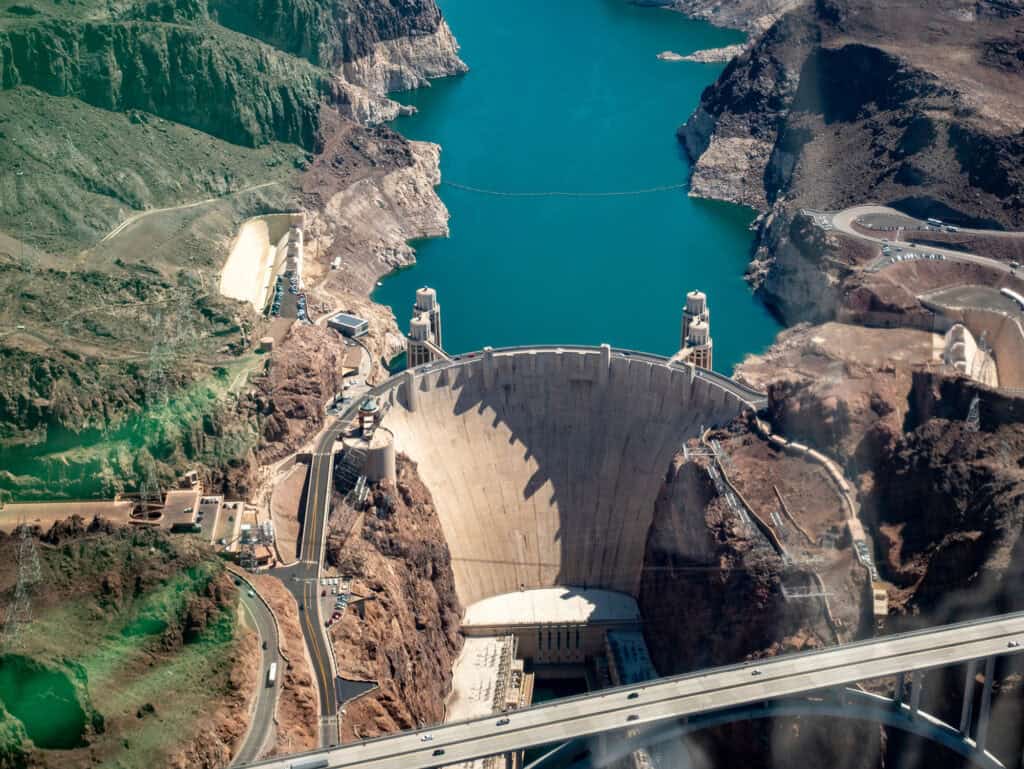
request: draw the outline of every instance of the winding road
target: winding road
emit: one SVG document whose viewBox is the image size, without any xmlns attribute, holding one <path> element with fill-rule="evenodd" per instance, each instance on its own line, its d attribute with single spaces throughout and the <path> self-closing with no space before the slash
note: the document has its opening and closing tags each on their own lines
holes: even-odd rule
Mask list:
<svg viewBox="0 0 1024 769">
<path fill-rule="evenodd" d="M 861 205 L 834 212 L 824 212 L 804 208 L 803 213 L 812 218 L 817 226 L 827 230 L 834 230 L 859 240 L 883 246 L 889 244 L 901 247 L 904 253 L 921 259 L 930 253 L 939 254 L 947 261 L 951 261 L 974 264 L 1011 275 L 1017 271 L 1004 262 L 977 254 L 934 246 L 911 245 L 900 237 L 906 231 L 902 227 L 892 232 L 882 230 L 876 237 L 854 227 L 855 222 L 865 217 L 877 217 L 906 222 L 915 228 L 909 231 L 927 233 L 927 224 L 888 207 L 875 205 Z M 1024 233 L 959 228 L 961 234 L 1008 237 L 1024 237 Z M 887 256 L 879 262 L 879 269 L 890 266 Z"/>
<path fill-rule="evenodd" d="M 240 581 L 241 603 L 255 630 L 261 643 L 261 659 L 256 702 L 248 730 L 241 747 L 233 760 L 235 764 L 249 763 L 258 759 L 273 731 L 279 686 L 267 686 L 267 677 L 271 664 L 277 662 L 280 669 L 284 665 L 279 653 L 279 642 L 276 625 L 270 609 L 242 576 L 233 572 L 236 581 Z"/>
<path fill-rule="evenodd" d="M 299 558 L 295 564 L 275 572 L 295 598 L 299 608 L 301 629 L 309 653 L 320 699 L 320 732 L 321 744 L 326 747 L 337 743 L 338 733 L 337 717 L 338 703 L 334 658 L 326 636 L 321 608 L 319 583 L 333 483 L 333 445 L 344 422 L 335 422 L 323 433 L 313 453 L 303 508 L 305 512 Z"/>
<path fill-rule="evenodd" d="M 142 219 L 156 214 L 179 210 L 189 209 L 216 202 L 225 198 L 254 191 L 279 184 L 282 181 L 270 181 L 231 191 L 222 195 L 188 203 L 163 208 L 153 209 L 138 212 L 129 216 L 100 240 L 100 243 L 111 240 Z"/>
</svg>

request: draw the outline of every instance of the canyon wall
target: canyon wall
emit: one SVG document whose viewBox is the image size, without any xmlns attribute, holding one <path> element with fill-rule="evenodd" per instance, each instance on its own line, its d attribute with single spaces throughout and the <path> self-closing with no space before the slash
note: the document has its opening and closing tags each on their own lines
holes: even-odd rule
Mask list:
<svg viewBox="0 0 1024 769">
<path fill-rule="evenodd" d="M 789 323 L 835 317 L 837 287 L 845 278 L 842 270 L 808 256 L 791 231 L 801 206 L 828 211 L 866 202 L 886 203 L 919 216 L 938 216 L 948 221 L 1009 227 L 1024 225 L 1024 177 L 1019 159 L 1024 155 L 1024 103 L 1019 98 L 1024 71 L 1017 56 L 1024 19 L 1018 8 L 995 3 L 949 2 L 927 9 L 906 0 L 819 0 L 786 13 L 758 39 L 751 49 L 734 59 L 702 96 L 700 105 L 678 134 L 693 163 L 692 194 L 743 203 L 761 211 L 752 277 L 762 297 Z M 846 243 L 832 248 L 832 257 L 844 258 Z"/>
<path fill-rule="evenodd" d="M 683 455 L 675 456 L 656 500 L 643 558 L 638 602 L 645 621 L 645 633 L 655 666 L 663 676 L 736 662 L 748 657 L 816 647 L 830 643 L 833 639 L 817 601 L 785 601 L 781 590 L 783 563 L 767 541 L 744 525 L 717 492 L 703 460 L 684 461 Z"/>
<path fill-rule="evenodd" d="M 401 337 L 389 312 L 371 305 L 365 295 L 382 273 L 413 260 L 408 241 L 447 233 L 447 212 L 433 189 L 439 178 L 437 147 L 410 143 L 390 129 L 365 123 L 397 114 L 384 90 L 424 86 L 428 78 L 464 72 L 455 42 L 433 0 L 411 2 L 299 0 L 255 3 L 159 0 L 110 4 L 89 1 L 15 11 L 0 18 L 0 120 L 11 173 L 0 177 L 1 290 L 13 299 L 6 318 L 17 332 L 0 339 L 0 449 L 14 447 L 0 477 L 0 490 L 86 496 L 111 493 L 133 484 L 142 465 L 154 460 L 165 481 L 191 464 L 207 468 L 207 482 L 244 496 L 253 490 L 258 450 L 272 457 L 304 440 L 319 422 L 310 394 L 279 382 L 267 393 L 224 399 L 224 378 L 236 355 L 269 329 L 265 319 L 209 292 L 239 221 L 267 211 L 305 209 L 307 217 L 311 278 L 320 279 L 333 256 L 344 256 L 344 266 L 311 299 L 363 312 L 373 320 L 370 343 L 374 358 L 391 357 Z M 167 385 L 176 407 L 160 423 L 158 441 L 131 433 L 135 422 L 149 417 L 146 389 L 159 315 L 190 343 L 176 345 Z M 337 374 L 337 351 L 328 351 L 308 373 L 321 397 Z M 144 228 L 103 240 L 119 223 L 143 210 L 161 209 Z M 281 371 L 305 348 L 300 334 L 285 339 Z M 83 448 L 71 460 L 55 458 L 65 437 Z M 61 306 L 60 329 L 51 312 Z"/>
<path fill-rule="evenodd" d="M 0 85 L 4 90 L 29 86 L 57 97 L 72 97 L 109 111 L 141 110 L 240 145 L 254 146 L 273 141 L 295 143 L 307 149 L 316 149 L 320 102 L 338 98 L 329 76 L 299 60 L 274 56 L 271 50 L 217 32 L 214 28 L 142 23 L 79 23 L 54 21 L 0 31 Z"/>
<path fill-rule="evenodd" d="M 452 667 L 463 642 L 458 631 L 462 610 L 456 590 L 451 558 L 430 492 L 421 481 L 415 464 L 400 456 L 396 486 L 385 481 L 373 491 L 369 508 L 354 519 L 336 514 L 332 521 L 327 543 L 327 563 L 354 577 L 353 598 L 345 615 L 330 631 L 341 675 L 347 679 L 375 682 L 376 689 L 347 704 L 343 727 L 343 740 L 359 739 L 440 722 L 444 714 L 444 701 L 450 688 Z"/>
</svg>

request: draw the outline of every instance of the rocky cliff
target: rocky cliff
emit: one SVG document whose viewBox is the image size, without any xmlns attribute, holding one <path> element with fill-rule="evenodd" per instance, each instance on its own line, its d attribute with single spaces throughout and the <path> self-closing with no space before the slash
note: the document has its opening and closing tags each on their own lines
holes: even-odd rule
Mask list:
<svg viewBox="0 0 1024 769">
<path fill-rule="evenodd" d="M 397 487 L 384 482 L 374 490 L 371 507 L 354 518 L 342 514 L 333 520 L 327 544 L 328 563 L 354 579 L 353 602 L 331 633 L 341 676 L 351 679 L 376 682 L 376 689 L 347 705 L 342 739 L 364 738 L 442 721 L 443 703 L 450 686 L 453 665 L 462 643 L 458 630 L 462 610 L 456 594 L 449 553 L 429 491 L 419 479 L 415 464 L 400 456 Z"/>
<path fill-rule="evenodd" d="M 336 89 L 328 75 L 298 60 L 275 56 L 273 51 L 207 25 L 198 27 L 142 22 L 81 23 L 58 20 L 0 30 L 0 85 L 5 90 L 29 86 L 58 97 L 72 97 L 109 111 L 140 110 L 240 145 L 255 146 L 276 140 L 316 149 L 320 101 L 337 99 Z"/>
<path fill-rule="evenodd" d="M 832 210 L 869 201 L 888 204 L 919 216 L 938 216 L 950 221 L 1016 227 L 1024 223 L 1024 180 L 1019 159 L 1024 155 L 1024 108 L 1021 69 L 1016 63 L 1024 19 L 1016 5 L 948 1 L 927 8 L 909 0 L 819 0 L 787 12 L 745 53 L 733 60 L 715 83 L 704 92 L 699 108 L 679 132 L 680 139 L 693 162 L 692 194 L 743 203 L 761 210 L 754 276 L 764 298 L 789 322 L 834 317 L 835 286 L 844 280 L 843 272 L 813 262 L 829 259 L 828 249 L 816 247 L 812 261 L 793 231 L 800 207 Z M 841 247 L 831 251 L 843 258 Z"/>
<path fill-rule="evenodd" d="M 639 602 L 645 621 L 645 635 L 659 674 L 666 675 L 832 644 L 835 638 L 817 601 L 785 601 L 782 592 L 783 563 L 764 538 L 743 525 L 715 489 L 702 459 L 686 461 L 680 456 L 673 462 L 657 501 L 645 555 Z M 686 758 L 698 766 L 786 767 L 798 755 L 805 766 L 858 769 L 878 766 L 884 738 L 877 726 L 847 722 L 838 730 L 826 719 L 803 718 L 741 723 L 703 731 L 688 739 Z"/>
<path fill-rule="evenodd" d="M 775 653 L 784 649 L 810 648 L 829 642 L 832 636 L 816 604 L 784 601 L 781 589 L 782 562 L 763 537 L 739 520 L 716 490 L 704 462 L 677 456 L 668 472 L 664 486 L 658 498 L 646 548 L 638 602 L 647 625 L 647 640 L 658 673 L 669 675 Z"/>
<path fill-rule="evenodd" d="M 768 28 L 785 12 L 802 4 L 805 0 L 730 0 L 726 3 L 719 0 L 633 0 L 634 4 L 670 8 L 692 17 L 706 20 L 716 25 L 746 30 L 755 34 Z"/>
</svg>

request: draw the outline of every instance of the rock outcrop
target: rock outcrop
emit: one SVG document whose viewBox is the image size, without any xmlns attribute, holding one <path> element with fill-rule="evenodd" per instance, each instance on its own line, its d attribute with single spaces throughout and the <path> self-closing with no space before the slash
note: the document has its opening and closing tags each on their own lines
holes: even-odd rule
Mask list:
<svg viewBox="0 0 1024 769">
<path fill-rule="evenodd" d="M 333 520 L 327 544 L 327 561 L 342 573 L 354 577 L 353 598 L 346 613 L 331 631 L 340 673 L 345 678 L 375 682 L 378 688 L 347 705 L 342 739 L 364 738 L 442 721 L 443 703 L 451 684 L 452 667 L 462 643 L 458 630 L 462 610 L 456 592 L 449 551 L 429 492 L 419 479 L 414 463 L 400 456 L 397 487 L 384 482 L 374 492 L 370 508 L 354 520 L 342 517 Z"/>
<path fill-rule="evenodd" d="M 815 602 L 785 602 L 781 589 L 782 561 L 763 538 L 748 529 L 719 495 L 703 462 L 675 457 L 655 506 L 644 558 L 638 602 L 648 628 L 647 639 L 655 666 L 663 676 L 774 654 L 783 649 L 811 648 L 831 642 L 832 635 Z"/>
<path fill-rule="evenodd" d="M 782 16 L 744 53 L 734 59 L 702 97 L 700 106 L 678 134 L 693 163 L 692 194 L 743 203 L 761 210 L 753 275 L 762 297 L 789 323 L 835 318 L 839 286 L 847 276 L 826 263 L 846 258 L 840 243 L 811 244 L 811 259 L 795 231 L 800 207 L 833 210 L 869 201 L 888 204 L 919 216 L 938 216 L 948 221 L 1015 227 L 1024 224 L 1024 181 L 1019 160 L 1024 154 L 1024 109 L 1014 51 L 1024 20 L 1019 12 L 994 3 L 951 3 L 936 11 L 908 1 L 826 0 L 799 6 Z"/>
<path fill-rule="evenodd" d="M 238 144 L 254 146 L 273 141 L 291 142 L 311 150 L 316 148 L 320 101 L 339 99 L 335 85 L 325 72 L 319 71 L 300 60 L 276 56 L 271 49 L 222 37 L 212 28 L 137 22 L 85 23 L 50 21 L 36 25 L 0 30 L 0 87 L 5 90 L 28 85 L 57 97 L 73 97 L 110 111 L 140 110 Z"/>
<path fill-rule="evenodd" d="M 730 0 L 726 3 L 719 0 L 631 0 L 638 5 L 665 7 L 681 12 L 689 16 L 705 20 L 720 26 L 743 29 L 754 34 L 758 33 L 768 28 L 785 12 L 802 4 L 805 0 Z"/>
</svg>

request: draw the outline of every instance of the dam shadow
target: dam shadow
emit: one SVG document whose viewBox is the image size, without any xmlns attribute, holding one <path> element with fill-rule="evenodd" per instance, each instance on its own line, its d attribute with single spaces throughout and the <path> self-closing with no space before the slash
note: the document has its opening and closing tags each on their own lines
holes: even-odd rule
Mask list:
<svg viewBox="0 0 1024 769">
<path fill-rule="evenodd" d="M 409 393 L 398 392 L 386 422 L 396 433 L 397 446 L 419 464 L 420 474 L 433 495 L 449 547 L 459 595 L 464 606 L 494 595 L 557 585 L 606 589 L 636 596 L 655 502 L 674 454 L 703 428 L 731 420 L 745 405 L 736 395 L 709 379 L 650 358 L 617 353 L 605 359 L 598 350 L 542 350 L 500 354 L 417 377 L 414 410 L 409 410 Z"/>
</svg>

